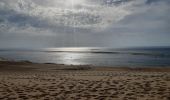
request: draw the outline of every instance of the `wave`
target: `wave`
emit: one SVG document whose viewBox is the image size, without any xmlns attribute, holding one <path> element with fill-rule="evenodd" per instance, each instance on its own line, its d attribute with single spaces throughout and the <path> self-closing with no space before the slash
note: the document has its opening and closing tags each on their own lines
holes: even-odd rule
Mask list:
<svg viewBox="0 0 170 100">
<path fill-rule="evenodd" d="M 56 53 L 84 53 L 101 54 L 121 54 L 141 56 L 145 56 L 160 57 L 170 57 L 170 48 L 148 48 L 150 49 L 146 48 L 137 48 L 133 49 L 135 48 L 129 49 L 121 49 L 105 48 L 49 48 L 45 49 L 39 49 L 35 50 L 34 48 L 34 50 L 30 49 L 31 50 L 25 49 L 27 50 L 23 49 L 0 49 L 0 52 L 7 52 L 5 51 L 12 52 L 10 51 L 19 52 L 39 52 Z"/>
<path fill-rule="evenodd" d="M 169 54 L 161 53 L 152 53 L 138 52 L 129 52 L 115 51 L 43 51 L 41 52 L 55 53 L 53 52 L 64 53 L 89 53 L 104 54 L 121 54 L 136 55 L 150 56 L 157 57 L 170 57 L 170 55 Z"/>
</svg>

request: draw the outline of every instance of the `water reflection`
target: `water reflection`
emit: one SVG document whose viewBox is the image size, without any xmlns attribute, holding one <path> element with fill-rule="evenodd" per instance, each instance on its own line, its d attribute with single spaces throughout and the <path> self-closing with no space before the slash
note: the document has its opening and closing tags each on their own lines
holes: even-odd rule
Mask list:
<svg viewBox="0 0 170 100">
<path fill-rule="evenodd" d="M 61 54 L 59 61 L 60 60 L 59 62 L 66 64 L 68 64 L 79 65 L 83 63 L 79 61 L 79 60 L 85 57 L 85 55 L 83 52 L 82 54 L 78 53 L 65 53 Z"/>
<path fill-rule="evenodd" d="M 92 51 L 94 49 L 99 49 L 97 48 L 93 48 L 83 47 L 79 48 L 73 47 L 66 48 L 62 47 L 64 48 L 49 48 L 43 49 L 44 51 L 57 52 L 86 52 L 84 51 L 88 52 L 86 51 Z"/>
<path fill-rule="evenodd" d="M 116 51 L 112 49 L 100 48 L 56 48 L 52 49 L 36 51 L 30 51 L 10 50 L 4 50 L 0 52 L 0 57 L 5 58 L 17 60 L 26 60 L 34 62 L 43 63 L 53 63 L 71 65 L 71 64 L 76 65 L 88 65 L 107 66 L 141 66 L 169 66 L 170 64 L 170 49 L 153 49 L 149 50 L 147 49 L 142 51 L 141 49 L 139 50 L 129 50 L 129 51 L 125 49 L 124 51 L 121 50 L 115 52 L 119 52 L 120 53 L 116 53 L 114 52 Z M 164 55 L 158 56 L 148 55 L 148 53 L 151 54 L 160 54 L 160 52 Z M 133 52 L 131 53 L 123 53 L 125 52 Z"/>
</svg>

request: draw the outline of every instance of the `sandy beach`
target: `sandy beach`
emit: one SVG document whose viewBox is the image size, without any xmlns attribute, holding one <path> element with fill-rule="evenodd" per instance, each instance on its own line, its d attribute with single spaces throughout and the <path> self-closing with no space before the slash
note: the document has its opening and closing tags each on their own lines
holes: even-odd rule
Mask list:
<svg viewBox="0 0 170 100">
<path fill-rule="evenodd" d="M 0 61 L 0 100 L 170 100 L 170 68 L 128 68 L 99 67 L 89 66 L 71 66 L 52 64 L 42 64 L 32 63 L 27 61 L 23 62 L 5 61 Z"/>
</svg>

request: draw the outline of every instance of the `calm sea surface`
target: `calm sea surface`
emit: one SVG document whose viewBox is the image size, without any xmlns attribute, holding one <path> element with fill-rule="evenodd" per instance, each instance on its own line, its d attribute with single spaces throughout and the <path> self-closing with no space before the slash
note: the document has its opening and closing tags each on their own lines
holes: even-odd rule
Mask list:
<svg viewBox="0 0 170 100">
<path fill-rule="evenodd" d="M 34 62 L 41 63 L 53 63 L 71 65 L 88 65 L 107 66 L 129 66 L 133 67 L 144 66 L 170 66 L 170 47 L 165 47 L 167 48 L 140 48 L 122 49 L 102 48 L 49 48 L 43 49 L 35 50 L 7 49 L 1 49 L 0 52 L 0 57 L 9 59 L 14 60 L 21 61 L 21 60 Z"/>
</svg>

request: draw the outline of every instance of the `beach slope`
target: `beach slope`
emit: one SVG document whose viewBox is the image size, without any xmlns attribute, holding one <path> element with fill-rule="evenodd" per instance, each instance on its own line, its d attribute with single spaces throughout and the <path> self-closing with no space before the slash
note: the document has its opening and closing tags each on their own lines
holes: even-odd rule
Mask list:
<svg viewBox="0 0 170 100">
<path fill-rule="evenodd" d="M 71 66 L 52 64 L 43 64 L 33 63 L 26 61 L 21 62 L 7 61 L 0 61 L 0 100 L 32 100 L 170 100 L 170 68 L 166 67 L 167 68 L 158 67 L 160 68 L 128 68 L 124 67 L 120 68 L 106 67 L 82 66 Z"/>
</svg>

